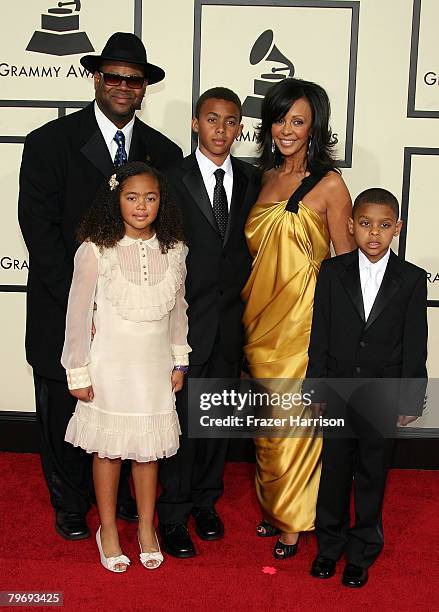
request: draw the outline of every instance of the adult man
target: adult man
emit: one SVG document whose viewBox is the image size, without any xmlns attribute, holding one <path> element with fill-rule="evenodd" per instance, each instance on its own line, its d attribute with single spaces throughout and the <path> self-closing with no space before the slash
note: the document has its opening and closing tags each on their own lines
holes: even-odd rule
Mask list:
<svg viewBox="0 0 439 612">
<path fill-rule="evenodd" d="M 88 462 L 85 453 L 64 442 L 65 427 L 72 414 L 76 401 L 69 393 L 60 360 L 64 339 L 65 316 L 73 266 L 73 259 L 77 246 L 75 234 L 78 223 L 90 206 L 99 187 L 115 168 L 128 161 L 145 161 L 162 170 L 183 157 L 180 148 L 167 138 L 135 117 L 135 110 L 140 108 L 147 85 L 161 81 L 166 76 L 162 69 L 148 62 L 145 48 L 141 40 L 133 34 L 120 32 L 112 35 L 99 56 L 84 56 L 80 63 L 94 75 L 95 101 L 80 111 L 48 123 L 27 136 L 24 148 L 20 176 L 19 221 L 29 253 L 30 266 L 28 281 L 26 345 L 27 359 L 34 371 L 37 416 L 41 427 L 41 454 L 43 469 L 56 516 L 55 529 L 63 538 L 82 539 L 89 535 L 85 516 L 89 506 L 87 491 Z M 136 521 L 136 509 L 125 474 L 120 483 L 118 499 L 118 517 Z"/>
</svg>

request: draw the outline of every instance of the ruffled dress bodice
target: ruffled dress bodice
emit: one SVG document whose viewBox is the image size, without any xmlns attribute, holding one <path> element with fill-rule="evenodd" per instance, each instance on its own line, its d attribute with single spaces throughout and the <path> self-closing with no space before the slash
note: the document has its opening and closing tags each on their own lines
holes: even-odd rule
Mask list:
<svg viewBox="0 0 439 612">
<path fill-rule="evenodd" d="M 187 250 L 183 243 L 179 243 L 165 254 L 161 252 L 159 243 L 155 235 L 149 240 L 136 240 L 125 236 L 114 248 L 104 249 L 102 253 L 94 244 L 93 247 L 98 260 L 99 275 L 103 277 L 103 289 L 105 297 L 111 302 L 121 317 L 135 322 L 159 320 L 170 312 L 175 305 L 176 295 L 184 282 L 184 262 Z"/>
</svg>

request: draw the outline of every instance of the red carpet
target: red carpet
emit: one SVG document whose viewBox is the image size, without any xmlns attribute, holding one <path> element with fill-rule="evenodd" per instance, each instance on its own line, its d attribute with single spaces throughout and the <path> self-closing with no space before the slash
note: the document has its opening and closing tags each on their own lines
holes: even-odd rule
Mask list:
<svg viewBox="0 0 439 612">
<path fill-rule="evenodd" d="M 104 611 L 244 610 L 318 610 L 431 611 L 439 609 L 439 569 L 438 565 L 439 515 L 438 510 L 439 472 L 393 470 L 390 474 L 385 504 L 384 524 L 386 543 L 383 553 L 370 571 L 369 583 L 362 590 L 350 590 L 340 584 L 340 567 L 336 577 L 328 581 L 319 581 L 308 576 L 309 567 L 316 550 L 314 537 L 306 544 L 301 540 L 297 557 L 283 561 L 275 561 L 270 553 L 274 540 L 257 538 L 254 534 L 259 515 L 253 487 L 253 466 L 249 464 L 228 464 L 226 474 L 226 492 L 218 507 L 225 524 L 226 536 L 222 541 L 207 543 L 194 538 L 200 554 L 195 559 L 179 560 L 166 556 L 164 565 L 156 571 L 147 571 L 139 564 L 134 525 L 120 522 L 121 544 L 133 563 L 125 575 L 114 575 L 103 569 L 98 562 L 98 555 L 93 538 L 74 543 L 62 540 L 53 530 L 53 517 L 37 456 L 2 453 L 0 457 L 1 475 L 1 557 L 0 590 L 58 590 L 64 593 L 64 610 Z M 89 515 L 89 524 L 94 531 L 97 526 L 97 515 L 94 509 Z M 263 567 L 272 568 L 264 574 Z"/>
</svg>

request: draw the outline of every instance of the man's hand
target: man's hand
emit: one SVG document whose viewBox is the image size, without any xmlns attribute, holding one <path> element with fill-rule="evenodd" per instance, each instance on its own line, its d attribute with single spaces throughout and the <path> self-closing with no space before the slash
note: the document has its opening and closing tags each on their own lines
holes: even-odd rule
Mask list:
<svg viewBox="0 0 439 612">
<path fill-rule="evenodd" d="M 76 389 L 72 389 L 70 390 L 70 394 L 80 400 L 85 402 L 92 401 L 94 398 L 94 394 L 93 387 L 89 386 L 85 388 Z"/>
<path fill-rule="evenodd" d="M 398 418 L 398 425 L 402 426 L 406 426 L 419 418 L 418 416 L 411 416 L 399 415 Z"/>
<path fill-rule="evenodd" d="M 172 391 L 176 392 L 180 391 L 183 387 L 184 381 L 184 374 L 182 371 L 178 370 L 173 370 L 171 377 L 172 387 Z"/>
</svg>

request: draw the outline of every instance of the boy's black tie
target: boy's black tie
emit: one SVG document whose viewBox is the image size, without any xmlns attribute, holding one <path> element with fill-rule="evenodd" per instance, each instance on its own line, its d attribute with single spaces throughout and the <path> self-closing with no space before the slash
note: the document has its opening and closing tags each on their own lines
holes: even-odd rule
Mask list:
<svg viewBox="0 0 439 612">
<path fill-rule="evenodd" d="M 213 197 L 213 209 L 214 213 L 222 239 L 224 240 L 228 221 L 228 205 L 227 198 L 223 182 L 225 171 L 220 168 L 214 172 L 216 180 Z"/>
</svg>

